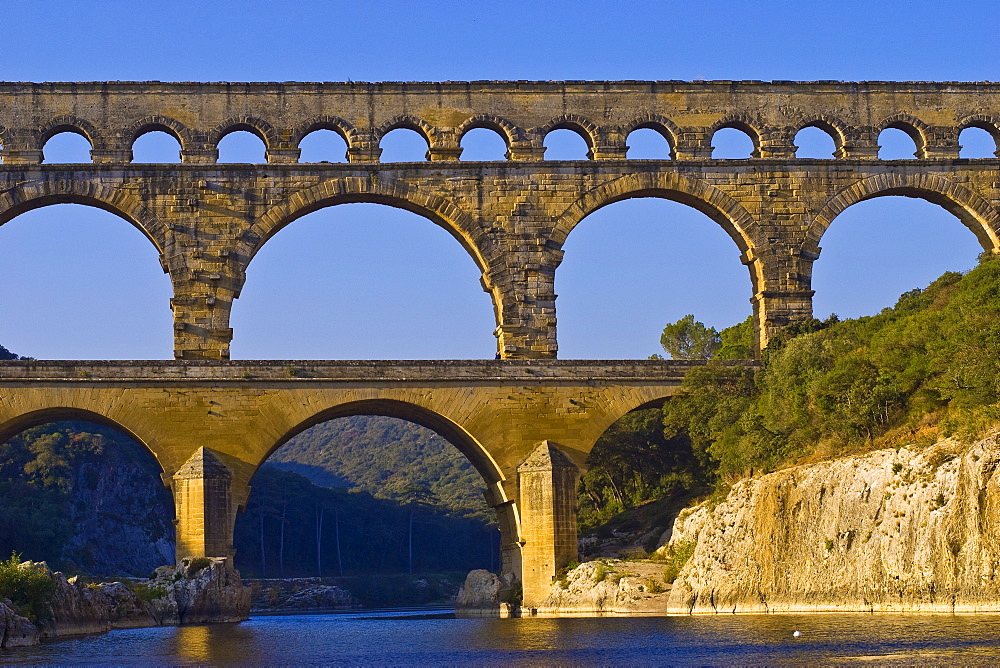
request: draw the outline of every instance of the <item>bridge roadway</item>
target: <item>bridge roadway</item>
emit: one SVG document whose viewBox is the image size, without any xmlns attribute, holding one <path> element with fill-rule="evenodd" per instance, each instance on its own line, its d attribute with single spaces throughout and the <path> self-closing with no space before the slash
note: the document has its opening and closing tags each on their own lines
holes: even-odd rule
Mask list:
<svg viewBox="0 0 1000 668">
<path fill-rule="evenodd" d="M 575 496 L 579 474 L 596 440 L 616 419 L 639 407 L 656 405 L 677 392 L 685 373 L 699 362 L 648 360 L 624 361 L 472 360 L 464 361 L 0 361 L 0 443 L 31 426 L 64 419 L 84 419 L 112 427 L 143 443 L 155 457 L 175 498 L 178 556 L 232 556 L 235 515 L 248 500 L 250 478 L 269 455 L 294 435 L 322 421 L 352 415 L 384 415 L 405 419 L 434 430 L 465 454 L 484 478 L 486 501 L 497 510 L 502 532 L 504 569 L 522 581 L 527 604 L 544 591 L 557 569 L 576 557 Z"/>
</svg>

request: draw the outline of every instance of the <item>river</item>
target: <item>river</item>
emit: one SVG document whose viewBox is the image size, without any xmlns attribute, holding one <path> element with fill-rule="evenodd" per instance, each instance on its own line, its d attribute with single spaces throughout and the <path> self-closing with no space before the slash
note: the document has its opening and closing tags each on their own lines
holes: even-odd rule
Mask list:
<svg viewBox="0 0 1000 668">
<path fill-rule="evenodd" d="M 199 625 L 113 631 L 107 634 L 60 640 L 32 648 L 6 650 L 0 657 L 4 663 L 227 665 L 241 664 L 372 665 L 654 665 L 807 664 L 824 663 L 996 665 L 1000 660 L 1000 615 L 900 615 L 882 614 L 728 615 L 683 617 L 475 619 L 458 619 L 440 611 L 385 611 L 310 615 L 258 616 L 239 624 Z"/>
</svg>

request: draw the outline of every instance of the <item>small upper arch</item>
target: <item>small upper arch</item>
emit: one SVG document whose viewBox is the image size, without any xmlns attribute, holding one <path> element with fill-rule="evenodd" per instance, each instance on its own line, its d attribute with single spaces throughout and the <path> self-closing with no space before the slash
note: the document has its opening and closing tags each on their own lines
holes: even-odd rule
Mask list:
<svg viewBox="0 0 1000 668">
<path fill-rule="evenodd" d="M 880 133 L 886 129 L 893 129 L 900 130 L 907 134 L 913 141 L 916 148 L 916 155 L 922 155 L 925 149 L 927 139 L 928 129 L 928 125 L 919 119 L 908 114 L 897 114 L 884 120 L 876 126 L 876 131 Z"/>
<path fill-rule="evenodd" d="M 60 133 L 68 132 L 83 136 L 90 144 L 92 149 L 104 148 L 104 141 L 97 129 L 89 122 L 76 116 L 64 115 L 53 119 L 47 124 L 38 128 L 36 132 L 36 148 L 42 149 L 48 140 Z"/>
<path fill-rule="evenodd" d="M 326 115 L 315 118 L 296 132 L 293 140 L 296 146 L 308 135 L 313 132 L 321 130 L 327 130 L 335 132 L 343 138 L 349 148 L 355 145 L 357 132 L 354 126 L 347 121 L 339 117 Z"/>
<path fill-rule="evenodd" d="M 207 137 L 208 146 L 218 147 L 219 142 L 225 137 L 233 132 L 246 131 L 260 138 L 267 151 L 277 143 L 274 128 L 264 120 L 250 116 L 232 117 L 222 123 L 209 133 Z"/>
<path fill-rule="evenodd" d="M 996 150 L 1000 151 L 1000 118 L 988 115 L 978 114 L 976 115 L 968 116 L 960 120 L 958 126 L 959 134 L 963 130 L 970 128 L 977 128 L 986 131 L 994 140 L 997 145 Z M 2 134 L 0 134 L 0 141 L 2 141 Z"/>
<path fill-rule="evenodd" d="M 130 125 L 123 134 L 129 148 L 142 136 L 151 132 L 164 132 L 175 138 L 183 149 L 188 147 L 188 143 L 191 137 L 191 133 L 188 128 L 178 121 L 169 117 L 156 115 L 142 118 Z"/>
<path fill-rule="evenodd" d="M 749 157 L 758 157 L 760 153 L 761 141 L 761 132 L 759 129 L 760 123 L 755 119 L 747 115 L 738 115 L 736 116 L 728 116 L 717 121 L 708 128 L 708 136 L 713 137 L 718 131 L 726 129 L 734 129 L 747 135 L 752 143 L 753 149 Z"/>
<path fill-rule="evenodd" d="M 377 142 L 381 142 L 382 138 L 391 131 L 398 129 L 406 129 L 415 131 L 421 135 L 427 142 L 429 146 L 435 145 L 437 132 L 434 127 L 422 119 L 411 115 L 397 116 L 382 124 L 375 132 L 375 138 Z"/>
<path fill-rule="evenodd" d="M 555 130 L 569 130 L 579 135 L 586 143 L 588 150 L 592 151 L 597 144 L 597 139 L 599 132 L 598 126 L 584 117 L 572 114 L 567 114 L 552 120 L 548 123 L 536 129 L 534 133 L 542 139 L 549 133 Z"/>
<path fill-rule="evenodd" d="M 833 141 L 837 151 L 842 151 L 850 132 L 847 125 L 839 119 L 825 115 L 821 115 L 803 118 L 795 124 L 795 133 L 807 128 L 816 128 L 823 131 L 829 135 Z"/>
<path fill-rule="evenodd" d="M 487 114 L 479 114 L 469 119 L 461 124 L 457 129 L 460 140 L 468 132 L 475 129 L 488 129 L 498 133 L 503 137 L 507 145 L 508 149 L 512 143 L 523 140 L 524 135 L 524 131 L 510 122 L 498 116 Z"/>
<path fill-rule="evenodd" d="M 650 129 L 655 131 L 664 137 L 670 147 L 671 153 L 673 156 L 678 139 L 681 135 L 681 131 L 679 127 L 669 119 L 660 115 L 654 114 L 649 114 L 636 120 L 624 126 L 623 136 L 627 136 L 636 130 L 643 129 Z"/>
</svg>

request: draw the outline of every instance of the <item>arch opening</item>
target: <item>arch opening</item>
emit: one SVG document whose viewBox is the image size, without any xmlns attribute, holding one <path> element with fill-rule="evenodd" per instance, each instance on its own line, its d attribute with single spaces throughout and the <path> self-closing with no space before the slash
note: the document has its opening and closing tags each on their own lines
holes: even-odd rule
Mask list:
<svg viewBox="0 0 1000 668">
<path fill-rule="evenodd" d="M 946 271 L 965 271 L 972 268 L 983 248 L 976 235 L 963 232 L 957 224 L 955 204 L 946 209 L 941 200 L 934 201 L 929 194 L 886 192 L 851 205 L 836 217 L 821 238 L 822 255 L 813 265 L 814 314 L 821 319 L 832 312 L 843 318 L 871 315 L 895 303 L 901 294 L 913 289 L 925 287 Z M 895 238 L 906 243 L 891 243 Z"/>
<path fill-rule="evenodd" d="M 813 125 L 804 127 L 797 132 L 794 139 L 796 150 L 795 157 L 809 159 L 833 159 L 837 150 L 837 139 L 830 131 L 819 126 Z"/>
<path fill-rule="evenodd" d="M 160 467 L 148 449 L 130 433 L 112 421 L 88 411 L 55 408 L 25 416 L 0 428 L 0 502 L 5 510 L 0 516 L 0 549 L 5 555 L 15 551 L 27 559 L 49 562 L 50 567 L 71 573 L 99 576 L 148 576 L 156 567 L 174 562 L 174 505 L 170 492 L 163 484 Z"/>
<path fill-rule="evenodd" d="M 300 152 L 299 163 L 319 163 L 323 162 L 336 163 L 342 163 L 347 162 L 348 142 L 342 134 L 332 129 L 322 128 L 310 132 L 299 142 Z"/>
<path fill-rule="evenodd" d="M 58 130 L 47 139 L 42 147 L 43 163 L 48 164 L 69 164 L 88 163 L 92 162 L 91 154 L 92 146 L 91 142 L 83 132 L 74 128 L 67 128 Z"/>
<path fill-rule="evenodd" d="M 507 142 L 503 135 L 495 129 L 480 126 L 473 127 L 463 134 L 460 144 L 463 150 L 460 159 L 464 161 L 502 161 L 507 160 L 508 148 Z"/>
<path fill-rule="evenodd" d="M 7 347 L 33 357 L 45 359 L 173 359 L 172 317 L 169 306 L 173 290 L 168 276 L 164 276 L 157 252 L 138 231 L 139 225 L 123 226 L 118 218 L 129 219 L 117 210 L 113 216 L 109 204 L 98 208 L 93 201 L 77 199 L 87 204 L 61 203 L 72 197 L 53 197 L 28 201 L 16 210 L 5 212 L 4 223 L 0 228 L 0 281 L 4 286 L 4 299 L 0 301 L 0 340 Z"/>
<path fill-rule="evenodd" d="M 651 533 L 658 537 L 670 529 L 676 516 L 696 498 L 712 491 L 715 480 L 713 468 L 706 452 L 698 450 L 684 432 L 668 438 L 664 433 L 664 411 L 659 407 L 640 407 L 626 414 L 609 426 L 597 440 L 587 459 L 586 472 L 581 479 L 577 500 L 582 553 L 587 557 L 623 557 L 638 550 L 651 552 L 655 544 L 643 543 Z M 627 511 L 641 505 L 646 509 L 643 514 L 647 521 L 637 524 Z M 667 401 L 684 401 L 681 397 Z"/>
<path fill-rule="evenodd" d="M 466 571 L 475 568 L 500 569 L 500 535 L 482 496 L 482 478 L 466 455 L 472 454 L 487 471 L 493 468 L 481 449 L 468 434 L 441 415 L 411 403 L 396 401 L 361 401 L 338 406 L 313 416 L 286 434 L 254 476 L 245 514 L 238 516 L 236 526 L 237 566 L 259 576 L 393 574 Z M 386 601 L 398 605 L 404 601 Z"/>
<path fill-rule="evenodd" d="M 544 134 L 543 145 L 545 149 L 544 159 L 564 161 L 569 160 L 589 160 L 591 156 L 591 149 L 589 143 L 589 138 L 583 130 L 575 127 L 557 127 Z"/>
<path fill-rule="evenodd" d="M 674 149 L 671 143 L 671 139 L 664 131 L 651 127 L 639 127 L 629 133 L 626 139 L 627 151 L 627 159 L 665 160 L 674 158 Z"/>
<path fill-rule="evenodd" d="M 491 296 L 482 291 L 480 269 L 467 256 L 469 241 L 458 247 L 448 236 L 462 238 L 457 232 L 426 223 L 431 214 L 420 215 L 391 206 L 371 202 L 372 196 L 364 203 L 324 200 L 301 218 L 270 235 L 248 267 L 246 284 L 233 308 L 233 357 L 264 359 L 436 359 L 493 358 L 496 350 L 495 317 Z"/>
<path fill-rule="evenodd" d="M 758 150 L 758 142 L 749 128 L 727 125 L 720 128 L 713 133 L 711 140 L 713 159 L 747 159 L 756 157 Z"/>
<path fill-rule="evenodd" d="M 960 153 L 960 158 L 967 159 L 982 159 L 995 158 L 1000 150 L 997 138 L 1000 134 L 995 130 L 991 132 L 985 128 L 976 126 L 970 126 L 963 129 L 959 135 Z"/>
<path fill-rule="evenodd" d="M 379 143 L 382 152 L 379 159 L 380 162 L 424 162 L 428 160 L 429 143 L 426 137 L 417 130 L 407 127 L 398 127 L 391 130 L 384 135 Z"/>
<path fill-rule="evenodd" d="M 878 156 L 880 160 L 901 160 L 914 159 L 917 155 L 919 148 L 916 130 L 908 126 L 890 126 L 881 131 L 877 140 L 879 147 Z"/>
<path fill-rule="evenodd" d="M 562 263 L 556 271 L 557 310 L 561 358 L 608 359 L 641 359 L 663 352 L 658 342 L 664 326 L 689 314 L 719 330 L 744 320 L 751 311 L 749 299 L 754 293 L 754 285 L 747 286 L 747 274 L 739 259 L 742 240 L 729 220 L 725 230 L 716 221 L 725 217 L 715 211 L 711 217 L 693 207 L 691 198 L 669 191 L 629 192 L 630 199 L 613 201 L 588 214 L 566 238 Z M 739 244 L 733 247 L 734 233 Z M 718 260 L 728 255 L 732 261 Z"/>
<path fill-rule="evenodd" d="M 176 164 L 181 162 L 180 154 L 181 146 L 179 139 L 169 129 L 148 129 L 133 142 L 132 149 L 132 163 L 155 164 L 159 163 L 168 164 Z"/>
<path fill-rule="evenodd" d="M 258 134 L 255 129 L 243 126 L 238 126 L 228 130 L 225 134 L 221 136 L 217 146 L 219 153 L 218 163 L 242 163 L 259 164 L 266 163 L 266 144 L 264 138 Z"/>
</svg>

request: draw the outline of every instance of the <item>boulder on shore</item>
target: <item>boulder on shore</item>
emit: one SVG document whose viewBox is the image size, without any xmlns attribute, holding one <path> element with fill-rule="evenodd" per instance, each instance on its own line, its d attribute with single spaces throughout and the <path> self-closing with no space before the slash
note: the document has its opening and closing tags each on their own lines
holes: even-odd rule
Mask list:
<svg viewBox="0 0 1000 668">
<path fill-rule="evenodd" d="M 36 569 L 47 575 L 54 583 L 49 609 L 36 624 L 16 612 L 8 601 L 0 600 L 0 648 L 36 645 L 43 638 L 99 633 L 118 628 L 133 628 L 180 624 L 242 621 L 249 617 L 251 590 L 242 583 L 238 572 L 230 568 L 226 558 L 202 558 L 184 558 L 179 565 L 159 567 L 151 580 L 128 585 L 121 582 L 85 583 L 77 577 L 67 578 L 62 572 L 52 572 L 45 562 L 23 562 L 20 567 Z"/>
</svg>

